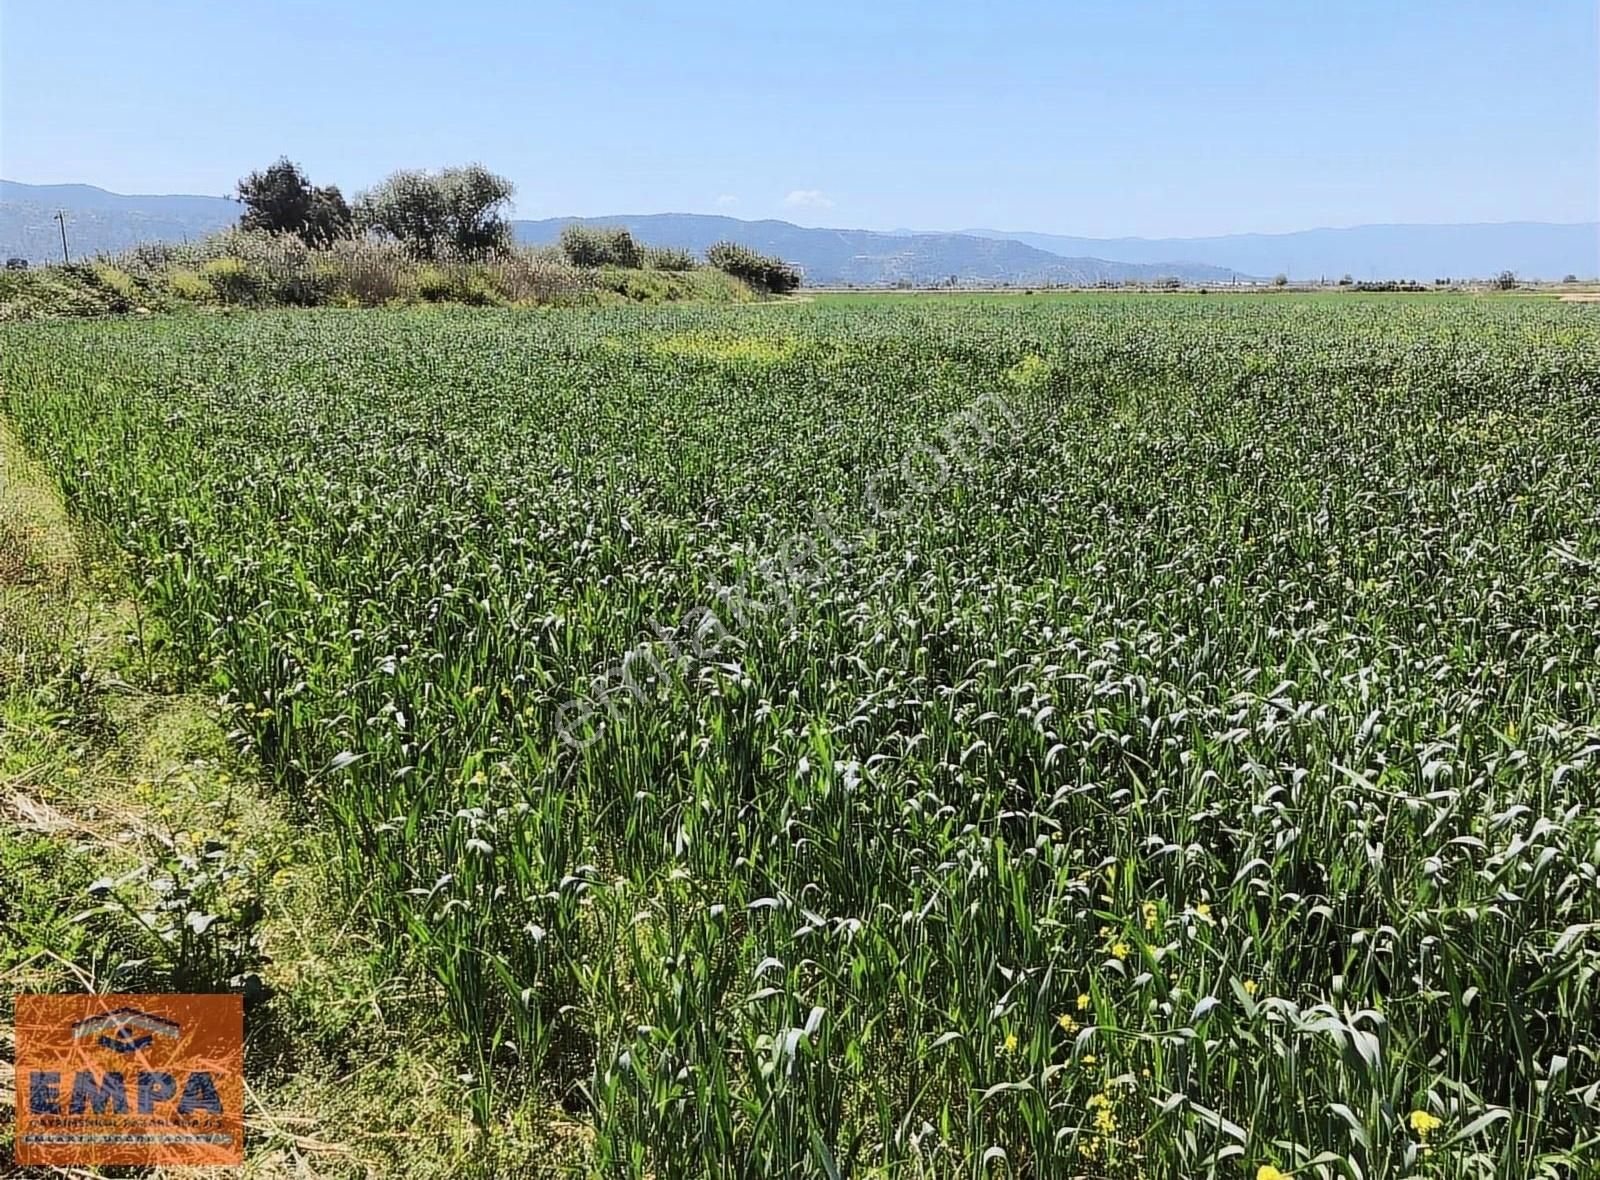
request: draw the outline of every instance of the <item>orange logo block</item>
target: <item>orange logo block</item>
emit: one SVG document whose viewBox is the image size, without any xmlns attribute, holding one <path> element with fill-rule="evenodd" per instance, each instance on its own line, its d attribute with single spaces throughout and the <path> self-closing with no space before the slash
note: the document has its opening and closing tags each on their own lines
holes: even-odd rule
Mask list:
<svg viewBox="0 0 1600 1180">
<path fill-rule="evenodd" d="M 240 995 L 148 995 L 22 995 L 16 997 L 15 1066 L 17 1112 L 16 1163 L 37 1165 L 110 1164 L 214 1165 L 243 1163 L 243 1009 Z"/>
</svg>

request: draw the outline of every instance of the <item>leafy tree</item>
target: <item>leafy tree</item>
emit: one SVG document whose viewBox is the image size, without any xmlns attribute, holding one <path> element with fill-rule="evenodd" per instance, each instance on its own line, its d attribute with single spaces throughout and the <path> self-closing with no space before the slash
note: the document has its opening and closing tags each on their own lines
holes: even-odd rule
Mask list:
<svg viewBox="0 0 1600 1180">
<path fill-rule="evenodd" d="M 762 255 L 747 247 L 728 241 L 713 244 L 706 252 L 707 261 L 714 267 L 745 281 L 755 288 L 772 293 L 786 293 L 798 287 L 803 275 L 797 267 L 777 257 Z"/>
<path fill-rule="evenodd" d="M 322 247 L 351 233 L 353 221 L 350 209 L 337 186 L 313 187 L 298 165 L 283 157 L 263 171 L 254 171 L 237 183 L 237 197 L 247 207 L 239 221 L 240 229 L 294 234 L 309 246 Z"/>
<path fill-rule="evenodd" d="M 1288 275 L 1281 273 L 1275 275 L 1272 281 L 1272 285 L 1276 287 L 1285 287 L 1288 283 Z"/>
<path fill-rule="evenodd" d="M 1492 283 L 1495 288 L 1503 290 L 1511 290 L 1517 287 L 1518 281 L 1514 272 L 1510 270 L 1503 270 Z"/>
<path fill-rule="evenodd" d="M 357 199 L 356 218 L 360 227 L 400 242 L 413 256 L 430 260 L 449 256 L 477 259 L 506 252 L 511 244 L 511 228 L 504 212 L 515 191 L 511 182 L 476 163 L 432 173 L 419 170 L 399 170 Z"/>
</svg>

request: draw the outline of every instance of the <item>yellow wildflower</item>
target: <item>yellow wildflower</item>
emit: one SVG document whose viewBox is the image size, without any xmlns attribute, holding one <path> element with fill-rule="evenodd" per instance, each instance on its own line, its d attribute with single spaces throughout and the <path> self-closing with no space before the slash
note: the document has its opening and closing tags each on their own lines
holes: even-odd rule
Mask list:
<svg viewBox="0 0 1600 1180">
<path fill-rule="evenodd" d="M 1408 1122 L 1412 1130 L 1416 1132 L 1419 1137 L 1425 1140 L 1429 1134 L 1442 1126 L 1442 1120 L 1429 1112 L 1419 1109 L 1411 1112 Z"/>
<path fill-rule="evenodd" d="M 1092 1001 L 1090 995 L 1086 994 L 1078 994 L 1076 1002 L 1077 1010 L 1082 1011 L 1087 1010 L 1090 1006 Z"/>
<path fill-rule="evenodd" d="M 1158 923 L 1158 906 L 1152 901 L 1145 901 L 1141 907 L 1144 928 L 1148 931 L 1156 930 Z"/>
<path fill-rule="evenodd" d="M 1007 1053 L 1014 1053 L 1017 1051 L 1019 1042 L 1017 1036 L 1013 1033 L 1007 1033 L 1004 1039 L 1003 1051 Z"/>
<path fill-rule="evenodd" d="M 1094 1112 L 1094 1128 L 1102 1135 L 1110 1135 L 1116 1131 L 1116 1123 L 1111 1099 L 1107 1093 L 1102 1092 L 1091 1096 L 1088 1101 L 1088 1108 Z"/>
<path fill-rule="evenodd" d="M 1248 979 L 1243 982 L 1243 987 L 1246 993 L 1252 997 L 1257 993 L 1259 985 L 1252 979 Z"/>
<path fill-rule="evenodd" d="M 1119 940 L 1111 948 L 1111 952 L 1113 956 L 1120 960 L 1126 959 L 1130 951 L 1128 944 Z"/>
<path fill-rule="evenodd" d="M 1256 1180 L 1292 1180 L 1291 1176 L 1270 1164 L 1264 1164 L 1259 1167 L 1256 1174 Z"/>
<path fill-rule="evenodd" d="M 1060 1028 L 1065 1032 L 1069 1034 L 1073 1033 L 1078 1027 L 1076 1020 L 1069 1014 L 1063 1013 L 1058 1016 L 1057 1023 Z"/>
<path fill-rule="evenodd" d="M 1211 907 L 1206 903 L 1200 903 L 1195 908 L 1195 913 L 1198 918 L 1205 922 L 1209 923 L 1212 921 L 1211 912 Z"/>
</svg>

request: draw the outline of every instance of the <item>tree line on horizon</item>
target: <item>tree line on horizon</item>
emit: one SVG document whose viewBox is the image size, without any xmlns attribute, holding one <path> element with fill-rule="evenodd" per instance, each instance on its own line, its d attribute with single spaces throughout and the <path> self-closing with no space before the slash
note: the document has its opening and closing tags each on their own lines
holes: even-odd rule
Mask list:
<svg viewBox="0 0 1600 1180">
<path fill-rule="evenodd" d="M 512 228 L 505 212 L 516 190 L 511 181 L 475 163 L 435 171 L 401 169 L 348 202 L 337 185 L 314 186 L 299 165 L 283 156 L 266 169 L 249 173 L 236 183 L 237 198 L 245 207 L 238 224 L 241 230 L 293 235 L 312 249 L 324 249 L 341 239 L 368 235 L 394 241 L 419 260 L 456 259 L 480 261 L 509 253 L 514 248 Z M 688 251 L 640 245 L 624 227 L 592 227 L 574 223 L 564 229 L 559 246 L 567 261 L 576 266 L 690 270 L 700 264 Z M 707 249 L 705 263 L 768 293 L 787 293 L 800 285 L 801 270 L 783 260 L 725 240 Z"/>
</svg>

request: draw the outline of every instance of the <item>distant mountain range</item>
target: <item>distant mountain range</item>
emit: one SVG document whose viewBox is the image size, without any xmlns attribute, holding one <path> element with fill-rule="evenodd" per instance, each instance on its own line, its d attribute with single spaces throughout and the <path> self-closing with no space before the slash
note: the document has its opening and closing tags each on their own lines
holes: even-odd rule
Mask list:
<svg viewBox="0 0 1600 1180">
<path fill-rule="evenodd" d="M 921 285 L 956 279 L 962 283 L 1085 284 L 1174 277 L 1195 284 L 1216 284 L 1284 273 L 1295 279 L 1475 278 L 1510 270 L 1525 278 L 1558 279 L 1570 273 L 1586 278 L 1600 275 L 1600 223 L 1556 224 L 1398 225 L 1185 239 L 1094 238 L 976 229 L 955 233 L 807 228 L 776 220 L 754 221 L 702 214 L 643 214 L 512 222 L 518 242 L 549 245 L 571 221 L 626 226 L 643 242 L 698 251 L 727 238 L 802 265 L 809 284 L 888 285 L 903 281 Z M 0 180 L 0 254 L 37 263 L 59 260 L 61 245 L 55 213 L 64 209 L 73 257 L 118 252 L 144 241 L 200 238 L 237 222 L 241 207 L 232 198 L 189 195 L 129 196 L 82 184 L 32 185 Z"/>
<path fill-rule="evenodd" d="M 517 241 L 532 245 L 554 244 L 565 225 L 580 219 L 592 224 L 627 225 L 639 240 L 654 245 L 679 247 L 701 253 L 714 242 L 728 238 L 803 266 L 809 284 L 888 285 L 904 280 L 918 285 L 945 282 L 951 275 L 966 283 L 1083 284 L 1175 277 L 1194 283 L 1232 282 L 1236 273 L 1225 266 L 1162 261 L 1131 264 L 1086 257 L 1067 257 L 1002 237 L 933 233 L 904 236 L 857 230 L 810 229 L 779 221 L 744 221 L 727 217 L 691 214 L 658 214 L 584 219 L 567 218 L 512 222 Z M 242 207 L 229 198 L 197 196 L 126 196 L 82 184 L 37 186 L 0 180 L 0 254 L 23 257 L 36 263 L 60 260 L 61 246 L 55 211 L 67 212 L 69 247 L 74 257 L 122 251 L 143 241 L 200 238 L 237 222 Z"/>
<path fill-rule="evenodd" d="M 1099 256 L 1126 262 L 1149 262 L 1174 257 L 1268 275 L 1282 273 L 1299 280 L 1337 279 L 1347 273 L 1359 280 L 1384 279 L 1486 278 L 1509 269 L 1522 278 L 1555 280 L 1571 273 L 1584 278 L 1600 277 L 1600 223 L 1509 222 L 1447 225 L 1370 225 L 1344 229 L 1316 229 L 1280 234 L 1248 234 L 1186 239 L 1094 239 L 1038 233 L 969 229 L 963 234 L 1016 241 L 1061 255 L 1091 251 Z"/>
<path fill-rule="evenodd" d="M 31 263 L 60 262 L 62 255 L 61 232 L 54 218 L 58 210 L 66 213 L 68 242 L 73 258 L 119 252 L 145 241 L 178 241 L 201 238 L 237 222 L 242 209 L 238 202 L 228 198 L 190 195 L 126 196 L 84 184 L 32 185 L 0 180 L 0 255 L 27 258 Z"/>
<path fill-rule="evenodd" d="M 1190 283 L 1228 283 L 1241 276 L 1227 266 L 1165 259 L 1133 263 L 1045 250 L 1009 238 L 948 233 L 895 234 L 861 230 L 806 228 L 778 220 L 746 221 L 724 216 L 693 214 L 644 214 L 589 218 L 561 218 L 513 223 L 518 241 L 534 245 L 554 244 L 567 224 L 622 225 L 642 242 L 700 252 L 719 240 L 732 240 L 803 266 L 809 285 L 881 285 L 907 281 L 917 285 L 938 284 L 954 276 L 961 282 L 1030 285 L 1066 284 L 1077 285 L 1175 277 Z"/>
</svg>

